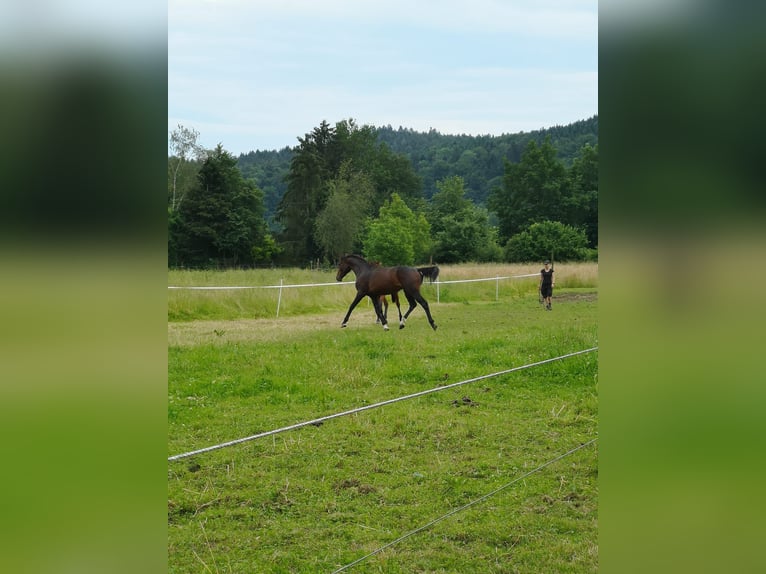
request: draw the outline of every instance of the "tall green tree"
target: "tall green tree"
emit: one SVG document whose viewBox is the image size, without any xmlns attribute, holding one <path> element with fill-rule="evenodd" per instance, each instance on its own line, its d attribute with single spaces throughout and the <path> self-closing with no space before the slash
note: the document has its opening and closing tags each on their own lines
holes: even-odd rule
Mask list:
<svg viewBox="0 0 766 574">
<path fill-rule="evenodd" d="M 323 256 L 330 261 L 338 260 L 345 253 L 357 252 L 360 244 L 374 190 L 373 185 L 368 174 L 353 169 L 352 162 L 348 161 L 341 166 L 339 174 L 329 182 L 329 197 L 324 208 L 317 217 L 315 227 L 315 240 L 323 249 Z"/>
<path fill-rule="evenodd" d="M 477 206 L 465 197 L 465 189 L 463 177 L 453 176 L 436 182 L 438 192 L 433 196 L 427 212 L 434 240 L 433 256 L 436 261 L 447 263 L 493 259 L 500 252 L 496 249 L 490 249 L 489 245 L 494 245 L 494 236 L 490 230 L 487 210 Z"/>
<path fill-rule="evenodd" d="M 257 255 L 263 258 L 270 254 L 264 253 L 263 249 L 274 243 L 268 240 L 269 233 L 264 217 L 263 194 L 252 181 L 245 180 L 236 165 L 236 159 L 219 145 L 208 156 L 201 167 L 196 184 L 187 193 L 184 202 L 179 206 L 178 219 L 174 220 L 175 232 L 176 261 L 182 265 L 192 267 L 216 266 L 220 267 L 245 266 L 255 264 Z"/>
<path fill-rule="evenodd" d="M 325 121 L 310 134 L 299 140 L 300 146 L 296 150 L 291 163 L 286 191 L 277 210 L 277 216 L 283 227 L 280 239 L 292 263 L 299 263 L 322 257 L 327 254 L 327 245 L 319 242 L 317 234 L 317 220 L 326 207 L 332 192 L 332 181 L 338 177 L 343 165 L 350 164 L 353 170 L 366 173 L 372 185 L 371 201 L 367 204 L 368 216 L 374 215 L 380 206 L 395 192 L 413 205 L 420 196 L 421 184 L 408 160 L 391 152 L 388 147 L 376 142 L 376 133 L 371 126 L 358 127 L 353 120 L 344 120 L 331 127 Z M 350 189 L 350 193 L 354 194 L 363 192 Z"/>
<path fill-rule="evenodd" d="M 338 149 L 344 161 L 350 161 L 356 168 L 364 171 L 369 175 L 374 187 L 370 215 L 376 214 L 385 201 L 390 199 L 392 193 L 396 192 L 410 207 L 414 200 L 422 196 L 422 182 L 415 172 L 411 162 L 406 156 L 393 153 L 387 145 L 379 142 L 376 129 L 371 125 L 358 126 L 352 118 L 336 123 L 335 130 Z"/>
<path fill-rule="evenodd" d="M 567 169 L 557 157 L 556 151 L 547 137 L 543 144 L 539 146 L 533 140 L 528 143 L 519 163 L 506 162 L 502 188 L 493 189 L 488 200 L 488 207 L 496 213 L 498 218 L 500 241 L 505 241 L 533 223 L 546 220 L 563 221 L 567 220 L 569 185 Z"/>
<path fill-rule="evenodd" d="M 415 214 L 406 204 L 398 194 L 394 193 L 391 197 L 380 209 L 379 217 L 369 223 L 363 245 L 363 254 L 369 259 L 378 261 L 382 264 L 387 266 L 400 265 L 412 265 L 418 262 L 423 262 L 429 247 L 430 227 L 427 220 L 423 214 Z"/>
<path fill-rule="evenodd" d="M 292 159 L 287 179 L 287 188 L 277 209 L 277 218 L 283 228 L 279 238 L 289 262 L 302 263 L 320 256 L 322 249 L 315 241 L 314 230 L 317 216 L 324 207 L 328 193 L 326 183 L 333 173 L 333 165 L 337 155 L 336 148 L 333 143 L 335 130 L 324 120 L 321 125 L 303 138 L 299 138 L 299 144 Z"/>
<path fill-rule="evenodd" d="M 588 246 L 595 249 L 598 245 L 598 193 L 599 179 L 598 146 L 585 145 L 582 149 L 579 157 L 575 159 L 570 170 L 571 192 L 570 201 L 572 214 L 570 222 L 584 230 L 588 239 Z"/>
</svg>

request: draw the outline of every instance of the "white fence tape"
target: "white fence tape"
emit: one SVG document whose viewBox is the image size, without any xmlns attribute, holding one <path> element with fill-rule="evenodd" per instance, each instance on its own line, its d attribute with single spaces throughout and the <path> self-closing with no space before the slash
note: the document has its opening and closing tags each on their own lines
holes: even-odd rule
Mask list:
<svg viewBox="0 0 766 574">
<path fill-rule="evenodd" d="M 298 284 L 278 285 L 248 286 L 168 286 L 168 289 L 175 290 L 233 290 L 256 289 L 276 289 L 289 288 L 312 287 L 319 287 L 339 285 L 353 285 L 353 282 L 337 282 L 333 283 Z"/>
<path fill-rule="evenodd" d="M 341 285 L 354 285 L 353 281 L 331 282 L 307 284 L 268 285 L 256 286 L 168 286 L 168 289 L 175 290 L 233 290 L 256 289 L 277 289 L 288 288 L 319 287 Z M 500 276 L 484 278 L 446 281 L 438 280 L 432 283 L 436 285 L 443 284 L 450 284 L 476 282 L 491 281 L 496 281 L 502 279 L 508 279 L 532 277 L 538 277 L 539 273 L 509 276 Z"/>
<path fill-rule="evenodd" d="M 279 289 L 276 316 L 278 317 L 281 304 L 282 290 L 286 288 L 320 287 L 344 285 L 354 285 L 354 281 L 316 283 L 308 284 L 283 284 L 281 279 L 279 285 L 245 286 L 168 286 L 168 290 L 187 290 L 210 291 L 233 290 L 262 289 Z M 436 286 L 437 302 L 440 303 L 440 285 L 492 281 L 496 281 L 496 287 L 495 300 L 499 299 L 499 280 L 535 277 L 539 277 L 539 273 L 533 273 L 527 274 L 508 276 L 498 276 L 485 278 L 445 281 L 437 280 L 432 283 Z"/>
</svg>

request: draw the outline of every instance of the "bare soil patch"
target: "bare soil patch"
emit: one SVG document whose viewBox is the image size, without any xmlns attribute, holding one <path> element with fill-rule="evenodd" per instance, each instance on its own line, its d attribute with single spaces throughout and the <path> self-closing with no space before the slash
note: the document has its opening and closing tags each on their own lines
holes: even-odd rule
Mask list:
<svg viewBox="0 0 766 574">
<path fill-rule="evenodd" d="M 340 323 L 343 317 L 336 314 L 328 315 L 306 315 L 298 317 L 288 317 L 276 319 L 250 319 L 182 322 L 174 322 L 168 323 L 168 345 L 173 346 L 190 346 L 204 344 L 228 344 L 238 342 L 272 342 L 291 337 L 300 332 L 315 331 L 320 328 L 336 328 L 340 330 Z"/>
<path fill-rule="evenodd" d="M 567 292 L 556 295 L 555 292 L 552 298 L 555 301 L 565 301 L 569 302 L 574 301 L 574 302 L 583 301 L 598 301 L 598 292 L 576 293 L 565 293 Z"/>
</svg>

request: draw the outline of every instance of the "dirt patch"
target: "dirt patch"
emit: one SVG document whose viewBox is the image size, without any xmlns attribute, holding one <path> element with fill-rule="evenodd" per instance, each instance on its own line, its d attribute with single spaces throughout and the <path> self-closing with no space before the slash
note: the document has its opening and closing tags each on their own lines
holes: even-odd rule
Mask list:
<svg viewBox="0 0 766 574">
<path fill-rule="evenodd" d="M 168 322 L 168 345 L 173 346 L 194 346 L 204 344 L 223 345 L 240 342 L 276 342 L 294 337 L 297 333 L 312 332 L 320 329 L 341 331 L 342 311 L 334 313 L 265 319 L 205 320 L 186 322 Z M 553 302 L 589 302 L 596 301 L 598 297 L 597 291 L 587 292 L 565 292 L 553 294 Z M 365 320 L 374 325 L 374 316 L 371 311 L 363 312 L 357 311 L 351 320 L 357 326 L 362 325 Z M 445 373 L 444 380 L 449 377 Z M 447 307 L 452 304 L 443 304 Z"/>
<path fill-rule="evenodd" d="M 573 302 L 585 301 L 589 302 L 598 300 L 598 292 L 588 292 L 586 293 L 570 293 L 554 294 L 552 298 L 553 301 L 564 301 L 568 302 L 575 301 Z"/>
<path fill-rule="evenodd" d="M 358 493 L 363 495 L 372 493 L 376 492 L 376 488 L 372 485 L 360 483 L 362 482 L 357 479 L 354 478 L 350 479 L 346 479 L 335 485 L 335 489 L 336 493 L 343 489 L 353 489 Z"/>
<path fill-rule="evenodd" d="M 294 336 L 296 333 L 314 331 L 319 328 L 335 328 L 340 330 L 340 321 L 336 315 L 315 315 L 311 316 L 291 317 L 276 319 L 244 319 L 224 321 L 199 321 L 175 323 L 168 323 L 168 343 L 172 346 L 190 346 L 210 343 L 215 344 L 226 344 L 238 342 L 271 342 Z"/>
</svg>

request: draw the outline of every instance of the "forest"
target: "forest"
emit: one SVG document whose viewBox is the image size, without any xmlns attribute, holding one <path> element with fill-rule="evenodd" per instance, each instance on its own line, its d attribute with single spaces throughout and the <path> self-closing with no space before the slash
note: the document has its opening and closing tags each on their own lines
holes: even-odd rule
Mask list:
<svg viewBox="0 0 766 574">
<path fill-rule="evenodd" d="M 500 136 L 444 135 L 435 130 L 419 132 L 402 127 L 359 125 L 351 118 L 331 125 L 325 121 L 300 138 L 297 146 L 269 151 L 257 150 L 235 157 L 221 146 L 207 151 L 198 144 L 199 133 L 180 125 L 170 135 L 171 154 L 168 158 L 168 265 L 172 268 L 218 268 L 268 266 L 307 266 L 332 264 L 343 253 L 356 252 L 385 264 L 448 263 L 479 261 L 597 260 L 598 234 L 598 116 L 567 125 Z"/>
</svg>

